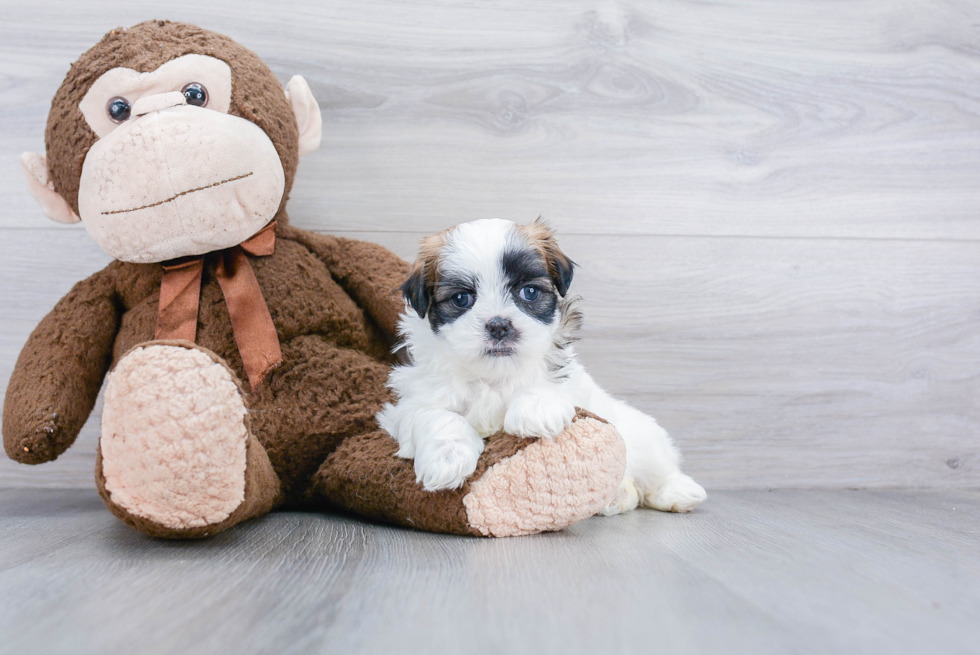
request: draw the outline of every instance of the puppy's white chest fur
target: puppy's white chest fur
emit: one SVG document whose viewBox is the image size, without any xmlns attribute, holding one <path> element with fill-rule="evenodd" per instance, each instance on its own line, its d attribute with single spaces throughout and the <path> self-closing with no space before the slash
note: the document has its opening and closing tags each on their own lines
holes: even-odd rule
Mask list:
<svg viewBox="0 0 980 655">
<path fill-rule="evenodd" d="M 514 407 L 536 401 L 562 405 L 563 413 L 568 414 L 570 419 L 573 400 L 568 393 L 571 385 L 552 381 L 542 374 L 518 376 L 514 379 L 496 380 L 471 380 L 460 385 L 466 388 L 464 404 L 455 410 L 461 414 L 480 436 L 485 438 L 507 427 L 508 413 L 512 423 L 509 427 L 517 429 L 517 434 L 532 436 L 553 436 L 549 434 L 534 434 L 535 431 L 526 429 L 524 418 L 517 415 L 520 410 Z M 536 411 L 547 412 L 548 407 L 528 408 L 532 416 Z M 565 423 L 558 428 L 564 428 Z"/>
<path fill-rule="evenodd" d="M 506 397 L 503 390 L 492 386 L 482 381 L 474 381 L 468 385 L 467 401 L 461 412 L 468 422 L 482 438 L 492 435 L 503 428 L 505 415 L 510 398 L 509 393 Z"/>
</svg>

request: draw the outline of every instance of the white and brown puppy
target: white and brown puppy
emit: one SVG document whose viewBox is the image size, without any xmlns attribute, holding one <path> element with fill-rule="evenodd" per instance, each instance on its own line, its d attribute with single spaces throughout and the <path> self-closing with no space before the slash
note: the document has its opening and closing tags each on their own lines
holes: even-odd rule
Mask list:
<svg viewBox="0 0 980 655">
<path fill-rule="evenodd" d="M 678 469 L 679 453 L 666 432 L 650 417 L 601 390 L 577 360 L 572 345 L 582 317 L 567 293 L 573 274 L 573 262 L 561 252 L 548 225 L 538 219 L 527 226 L 500 219 L 487 219 L 466 223 L 422 240 L 420 255 L 402 289 L 409 306 L 399 326 L 412 364 L 394 368 L 388 384 L 398 395 L 398 404 L 388 404 L 378 416 L 379 424 L 400 443 L 399 456 L 413 459 L 417 478 L 426 490 L 457 488 L 473 473 L 484 446 L 483 438 L 501 429 L 525 437 L 551 438 L 563 431 L 572 419 L 577 405 L 615 424 L 627 444 L 627 477 L 604 513 L 613 514 L 643 506 L 668 511 L 687 512 L 707 497 L 702 487 Z"/>
</svg>

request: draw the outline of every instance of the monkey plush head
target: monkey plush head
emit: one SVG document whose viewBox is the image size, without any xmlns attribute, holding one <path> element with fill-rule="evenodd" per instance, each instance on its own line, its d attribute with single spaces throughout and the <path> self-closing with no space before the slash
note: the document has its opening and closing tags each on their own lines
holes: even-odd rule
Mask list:
<svg viewBox="0 0 980 655">
<path fill-rule="evenodd" d="M 241 243 L 278 216 L 281 220 L 299 157 L 318 148 L 322 129 L 319 108 L 305 80 L 295 75 L 284 89 L 269 68 L 252 52 L 223 36 L 188 24 L 151 20 L 128 29 L 114 29 L 75 62 L 54 98 L 46 130 L 46 155 L 26 152 L 21 158 L 29 187 L 50 219 L 67 223 L 81 221 L 92 238 L 113 258 L 134 263 L 157 262 L 224 249 Z"/>
</svg>

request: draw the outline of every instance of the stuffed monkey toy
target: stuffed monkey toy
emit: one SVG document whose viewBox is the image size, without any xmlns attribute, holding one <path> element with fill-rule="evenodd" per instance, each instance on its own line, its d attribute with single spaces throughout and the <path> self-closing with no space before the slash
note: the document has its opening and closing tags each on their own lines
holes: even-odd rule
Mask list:
<svg viewBox="0 0 980 655">
<path fill-rule="evenodd" d="M 97 488 L 113 515 L 145 534 L 173 538 L 202 538 L 282 507 L 338 508 L 406 526 L 464 535 L 505 536 L 560 529 L 595 513 L 614 496 L 625 469 L 625 445 L 612 427 L 584 412 L 555 440 L 528 440 L 500 434 L 490 438 L 475 474 L 460 489 L 426 493 L 416 482 L 411 462 L 396 458 L 397 443 L 376 427 L 375 414 L 389 398 L 386 383 L 402 300 L 397 291 L 409 271 L 406 263 L 380 246 L 301 230 L 290 225 L 285 208 L 299 157 L 319 147 L 322 117 L 307 83 L 297 75 L 284 88 L 256 55 L 228 38 L 187 24 L 153 21 L 111 31 L 72 66 L 53 100 L 46 131 L 46 155 L 26 153 L 22 159 L 29 187 L 48 217 L 63 223 L 81 222 L 90 236 L 117 261 L 75 286 L 35 328 L 19 357 L 5 396 L 2 428 L 6 453 L 17 461 L 35 465 L 55 459 L 73 443 L 107 377 L 96 471 Z"/>
</svg>

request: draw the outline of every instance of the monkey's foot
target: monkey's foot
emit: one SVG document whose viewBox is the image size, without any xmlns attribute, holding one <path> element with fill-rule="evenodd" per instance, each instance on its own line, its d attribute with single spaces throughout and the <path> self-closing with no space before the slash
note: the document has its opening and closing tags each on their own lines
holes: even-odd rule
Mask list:
<svg viewBox="0 0 980 655">
<path fill-rule="evenodd" d="M 100 491 L 110 510 L 133 527 L 152 536 L 191 538 L 212 535 L 245 519 L 269 512 L 278 495 L 279 483 L 264 450 L 249 432 L 249 419 L 242 392 L 234 373 L 214 354 L 186 341 L 152 342 L 138 346 L 125 355 L 109 375 L 104 404 L 97 475 Z"/>
<path fill-rule="evenodd" d="M 489 437 L 474 473 L 461 489 L 428 492 L 416 483 L 412 461 L 396 457 L 398 443 L 382 431 L 346 440 L 328 459 L 314 477 L 309 498 L 399 524 L 427 530 L 477 536 L 514 536 L 559 530 L 599 512 L 614 497 L 626 471 L 625 443 L 614 427 L 580 409 L 569 427 L 552 439 L 533 440 L 500 433 Z"/>
</svg>

